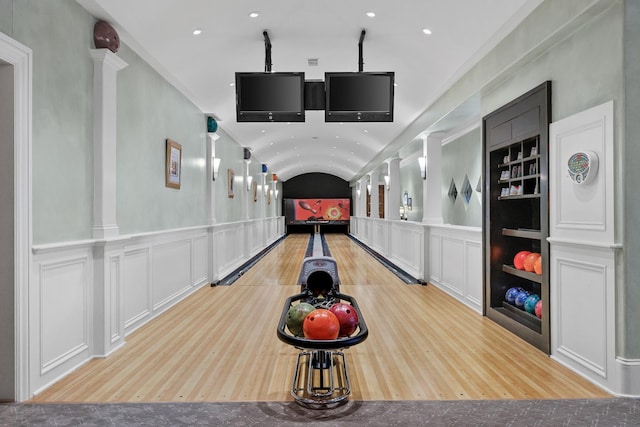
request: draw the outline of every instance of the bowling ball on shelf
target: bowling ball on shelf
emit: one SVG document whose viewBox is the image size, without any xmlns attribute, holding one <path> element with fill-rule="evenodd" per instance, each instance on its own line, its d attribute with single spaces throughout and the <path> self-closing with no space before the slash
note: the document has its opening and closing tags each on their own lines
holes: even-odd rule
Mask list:
<svg viewBox="0 0 640 427">
<path fill-rule="evenodd" d="M 537 259 L 541 257 L 540 253 L 533 252 L 526 256 L 523 263 L 524 270 L 528 272 L 533 272 L 534 270 L 534 265 Z"/>
<path fill-rule="evenodd" d="M 292 305 L 288 311 L 287 315 L 286 322 L 287 327 L 291 333 L 295 336 L 303 336 L 303 323 L 306 316 L 310 313 L 315 310 L 314 306 L 308 303 L 299 303 L 301 304 Z"/>
<path fill-rule="evenodd" d="M 517 307 L 523 308 L 526 300 L 531 294 L 529 291 L 523 290 L 518 293 L 514 302 Z"/>
<path fill-rule="evenodd" d="M 340 326 L 339 337 L 349 337 L 355 332 L 358 327 L 359 321 L 358 315 L 354 307 L 348 304 L 339 302 L 332 305 L 329 309 L 338 319 Z"/>
<path fill-rule="evenodd" d="M 543 307 L 542 300 L 539 300 L 536 304 L 534 310 L 536 317 L 541 318 L 542 318 L 542 309 Z"/>
<path fill-rule="evenodd" d="M 527 312 L 531 314 L 534 314 L 536 305 L 540 300 L 540 296 L 537 294 L 530 294 L 526 299 L 524 303 L 524 307 Z"/>
<path fill-rule="evenodd" d="M 523 270 L 524 268 L 524 261 L 527 256 L 532 252 L 524 250 L 523 251 L 519 251 L 514 257 L 514 264 L 515 268 L 519 270 Z"/>
<path fill-rule="evenodd" d="M 340 328 L 340 324 L 338 318 L 330 310 L 319 308 L 313 311 L 306 316 L 303 322 L 303 329 L 304 337 L 313 340 L 334 340 L 339 336 Z"/>
<path fill-rule="evenodd" d="M 534 272 L 539 275 L 543 274 L 542 273 L 542 258 L 541 256 L 537 258 L 534 264 Z"/>
<path fill-rule="evenodd" d="M 513 304 L 515 303 L 515 300 L 520 291 L 523 291 L 524 289 L 520 287 L 513 287 L 508 289 L 505 295 L 505 300 L 510 303 Z"/>
</svg>

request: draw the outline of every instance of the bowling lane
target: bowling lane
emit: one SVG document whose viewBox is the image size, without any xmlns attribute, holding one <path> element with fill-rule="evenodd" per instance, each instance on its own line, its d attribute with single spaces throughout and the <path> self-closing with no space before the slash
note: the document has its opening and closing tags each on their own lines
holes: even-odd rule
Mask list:
<svg viewBox="0 0 640 427">
<path fill-rule="evenodd" d="M 281 243 L 276 246 L 267 254 L 252 268 L 241 276 L 232 286 L 262 286 L 285 285 L 296 285 L 310 236 L 309 234 L 291 234 L 284 239 Z"/>
<path fill-rule="evenodd" d="M 276 329 L 286 298 L 301 291 L 297 283 L 309 238 L 309 234 L 294 234 L 287 237 L 231 286 L 203 287 L 127 337 L 127 345 L 105 358 L 92 360 L 35 397 L 32 402 L 185 402 L 294 401 L 289 393 L 298 350 L 278 340 Z M 465 306 L 433 286 L 406 285 L 345 235 L 327 234 L 327 243 L 338 264 L 342 292 L 356 298 L 369 329 L 369 337 L 363 342 L 345 350 L 352 389 L 350 400 L 539 399 L 610 397 L 607 393 L 552 360 L 546 355 L 496 324 Z"/>
</svg>

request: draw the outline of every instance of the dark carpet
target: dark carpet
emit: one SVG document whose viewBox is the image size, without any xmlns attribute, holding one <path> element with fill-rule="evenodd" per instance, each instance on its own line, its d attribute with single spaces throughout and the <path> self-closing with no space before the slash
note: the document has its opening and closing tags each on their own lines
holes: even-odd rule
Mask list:
<svg viewBox="0 0 640 427">
<path fill-rule="evenodd" d="M 293 402 L 198 403 L 135 403 L 113 404 L 39 404 L 17 403 L 0 405 L 0 425 L 5 426 L 221 426 L 225 425 L 264 426 L 423 426 L 640 426 L 640 399 L 614 398 L 608 399 L 547 400 L 449 401 L 347 401 L 344 405 L 330 409 L 307 409 Z"/>
</svg>

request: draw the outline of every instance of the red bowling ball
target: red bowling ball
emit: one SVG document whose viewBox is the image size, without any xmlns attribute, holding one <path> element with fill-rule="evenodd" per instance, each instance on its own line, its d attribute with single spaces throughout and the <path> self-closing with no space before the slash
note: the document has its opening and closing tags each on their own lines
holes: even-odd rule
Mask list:
<svg viewBox="0 0 640 427">
<path fill-rule="evenodd" d="M 534 311 L 535 315 L 539 318 L 542 318 L 542 300 L 540 300 L 536 303 Z"/>
<path fill-rule="evenodd" d="M 359 321 L 358 315 L 356 311 L 350 304 L 342 303 L 337 303 L 332 305 L 329 310 L 337 317 L 340 325 L 339 337 L 346 337 L 350 336 L 355 332 L 358 327 Z"/>
</svg>

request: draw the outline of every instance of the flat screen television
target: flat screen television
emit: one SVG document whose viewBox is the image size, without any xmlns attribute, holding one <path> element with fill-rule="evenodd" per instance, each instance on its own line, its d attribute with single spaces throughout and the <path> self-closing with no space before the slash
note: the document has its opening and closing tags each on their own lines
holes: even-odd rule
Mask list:
<svg viewBox="0 0 640 427">
<path fill-rule="evenodd" d="M 325 122 L 393 122 L 394 94 L 394 72 L 330 72 L 325 74 L 326 97 L 325 102 Z"/>
<path fill-rule="evenodd" d="M 284 199 L 285 220 L 286 224 L 321 224 L 344 225 L 350 223 L 350 199 L 346 198 L 312 198 L 307 199 Z"/>
<path fill-rule="evenodd" d="M 237 122 L 305 122 L 304 96 L 304 85 L 305 81 L 303 72 L 237 72 L 235 76 Z"/>
</svg>

